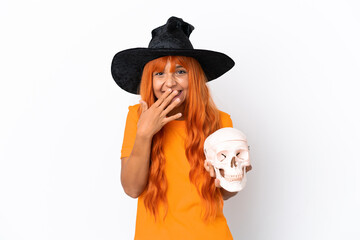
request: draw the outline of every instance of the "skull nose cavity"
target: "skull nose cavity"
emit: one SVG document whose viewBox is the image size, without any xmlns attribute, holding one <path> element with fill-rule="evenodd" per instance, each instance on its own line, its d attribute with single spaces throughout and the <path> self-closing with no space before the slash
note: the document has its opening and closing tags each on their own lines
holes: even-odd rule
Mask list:
<svg viewBox="0 0 360 240">
<path fill-rule="evenodd" d="M 237 162 L 234 156 L 231 161 L 231 168 L 236 167 L 237 167 Z"/>
</svg>

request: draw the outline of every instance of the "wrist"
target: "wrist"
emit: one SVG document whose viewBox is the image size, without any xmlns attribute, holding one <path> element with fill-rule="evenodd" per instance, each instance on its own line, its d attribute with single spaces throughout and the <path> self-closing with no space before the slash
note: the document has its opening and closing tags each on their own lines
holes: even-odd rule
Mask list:
<svg viewBox="0 0 360 240">
<path fill-rule="evenodd" d="M 153 136 L 154 135 L 146 132 L 138 131 L 137 130 L 136 137 L 137 138 L 141 140 L 147 141 L 152 140 Z"/>
</svg>

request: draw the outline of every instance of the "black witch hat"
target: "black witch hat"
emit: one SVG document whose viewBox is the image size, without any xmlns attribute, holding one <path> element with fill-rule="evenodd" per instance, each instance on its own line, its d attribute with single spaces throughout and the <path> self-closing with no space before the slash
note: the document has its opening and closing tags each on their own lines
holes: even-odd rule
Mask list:
<svg viewBox="0 0 360 240">
<path fill-rule="evenodd" d="M 180 18 L 172 17 L 168 19 L 166 24 L 157 28 L 152 31 L 152 38 L 149 44 L 148 48 L 131 48 L 117 53 L 112 60 L 111 71 L 113 77 L 118 86 L 130 93 L 139 94 L 139 88 L 142 72 L 145 64 L 152 60 L 165 56 L 186 56 L 195 58 L 199 62 L 205 73 L 208 81 L 218 78 L 233 67 L 235 63 L 230 57 L 222 53 L 208 50 L 194 49 L 189 39 L 189 37 L 194 28 L 191 24 L 185 22 Z"/>
</svg>

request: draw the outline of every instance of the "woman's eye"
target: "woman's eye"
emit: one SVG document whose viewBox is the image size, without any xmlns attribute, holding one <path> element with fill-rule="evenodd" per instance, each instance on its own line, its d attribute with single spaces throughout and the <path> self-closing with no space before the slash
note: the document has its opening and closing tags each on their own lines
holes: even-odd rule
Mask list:
<svg viewBox="0 0 360 240">
<path fill-rule="evenodd" d="M 185 74 L 187 72 L 184 70 L 178 70 L 177 73 L 180 74 Z"/>
<path fill-rule="evenodd" d="M 153 76 L 159 76 L 163 75 L 163 72 L 157 72 L 153 74 L 155 75 Z"/>
</svg>

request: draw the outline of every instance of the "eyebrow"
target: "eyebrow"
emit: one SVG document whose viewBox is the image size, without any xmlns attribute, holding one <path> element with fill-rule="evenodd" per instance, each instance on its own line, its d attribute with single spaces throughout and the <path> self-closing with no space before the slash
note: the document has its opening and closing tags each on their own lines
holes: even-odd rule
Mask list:
<svg viewBox="0 0 360 240">
<path fill-rule="evenodd" d="M 185 68 L 183 66 L 179 65 L 174 68 Z"/>
</svg>

